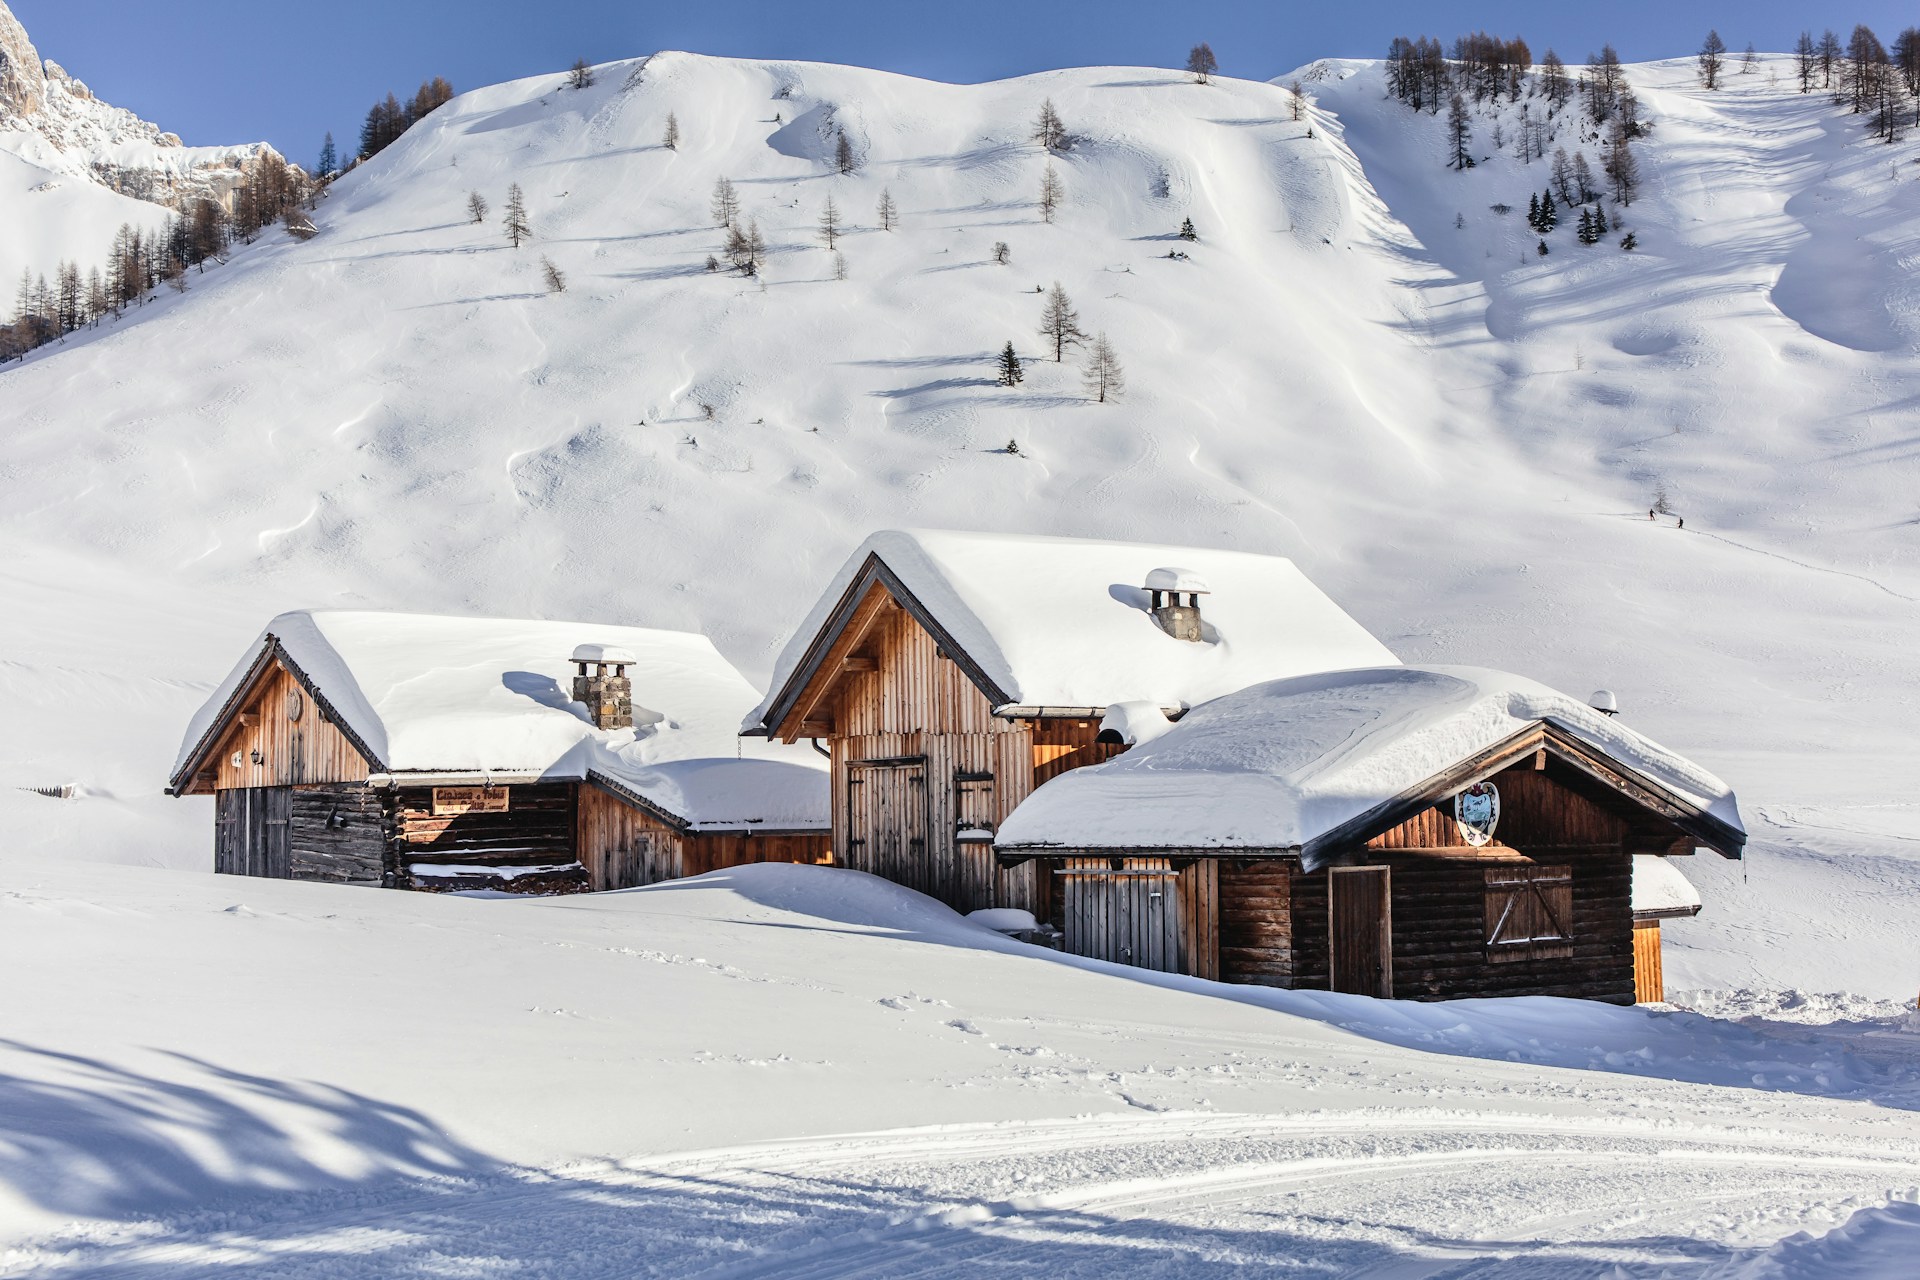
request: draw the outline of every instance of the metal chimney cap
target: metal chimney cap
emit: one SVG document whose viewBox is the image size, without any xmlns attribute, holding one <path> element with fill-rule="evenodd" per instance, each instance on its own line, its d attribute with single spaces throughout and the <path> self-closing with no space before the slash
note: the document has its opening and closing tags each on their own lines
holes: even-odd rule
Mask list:
<svg viewBox="0 0 1920 1280">
<path fill-rule="evenodd" d="M 1196 571 L 1179 567 L 1160 567 L 1152 570 L 1147 574 L 1144 586 L 1145 590 L 1200 594 L 1210 593 L 1206 580 Z"/>
<path fill-rule="evenodd" d="M 1595 690 L 1589 701 L 1591 707 L 1607 715 L 1617 715 L 1619 710 L 1617 698 L 1613 691 L 1605 689 Z"/>
<path fill-rule="evenodd" d="M 631 651 L 623 647 L 608 644 L 594 643 L 586 643 L 575 647 L 570 660 L 577 663 L 634 664 L 637 660 Z"/>
</svg>

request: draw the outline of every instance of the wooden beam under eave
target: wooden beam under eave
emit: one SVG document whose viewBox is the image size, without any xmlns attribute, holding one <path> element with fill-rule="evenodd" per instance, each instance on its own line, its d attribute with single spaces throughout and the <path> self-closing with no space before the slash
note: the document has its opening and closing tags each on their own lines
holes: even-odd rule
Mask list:
<svg viewBox="0 0 1920 1280">
<path fill-rule="evenodd" d="M 775 735 L 789 741 L 804 737 L 826 735 L 806 732 L 802 726 L 821 719 L 815 712 L 831 699 L 848 670 L 844 664 L 862 647 L 877 621 L 893 602 L 885 587 L 875 583 L 851 616 L 845 629 L 835 642 L 809 688 L 805 690 L 781 725 L 772 727 Z"/>
<path fill-rule="evenodd" d="M 841 671 L 849 673 L 864 673 L 877 671 L 879 666 L 878 659 L 872 656 L 862 655 L 855 655 L 845 658 L 841 664 Z"/>
<path fill-rule="evenodd" d="M 835 721 L 829 718 L 803 721 L 799 727 L 799 737 L 833 737 Z"/>
</svg>

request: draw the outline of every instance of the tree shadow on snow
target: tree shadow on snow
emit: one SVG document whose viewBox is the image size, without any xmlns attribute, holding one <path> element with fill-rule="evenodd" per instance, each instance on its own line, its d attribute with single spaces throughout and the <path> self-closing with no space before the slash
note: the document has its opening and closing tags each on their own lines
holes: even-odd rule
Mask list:
<svg viewBox="0 0 1920 1280">
<path fill-rule="evenodd" d="M 1048 1206 L 1047 1152 L 986 1154 L 996 1174 L 1029 1165 L 1040 1176 L 1024 1182 L 1030 1200 L 977 1199 L 935 1188 L 946 1164 L 982 1160 L 959 1133 L 943 1160 L 917 1132 L 905 1163 L 884 1150 L 865 1167 L 837 1158 L 810 1172 L 808 1153 L 762 1147 L 741 1158 L 582 1163 L 554 1172 L 505 1163 L 452 1140 L 421 1112 L 330 1086 L 259 1077 L 171 1054 L 180 1071 L 162 1079 L 95 1059 L 4 1041 L 0 1048 L 30 1060 L 36 1079 L 0 1073 L 0 1178 L 45 1209 L 122 1223 L 77 1227 L 31 1242 L 14 1257 L 39 1271 L 148 1280 L 199 1280 L 224 1274 L 322 1280 L 465 1275 L 770 1277 L 908 1268 L 922 1276 L 1004 1273 L 1076 1275 L 1153 1274 L 1236 1278 L 1277 1272 L 1422 1274 L 1478 1257 L 1550 1265 L 1556 1277 L 1612 1277 L 1621 1254 L 1645 1260 L 1649 1271 L 1724 1258 L 1726 1249 L 1684 1237 L 1562 1242 L 1451 1239 L 1392 1221 L 1358 1224 L 1287 1212 L 1287 1192 L 1269 1189 L 1259 1205 L 1210 1207 L 1208 1225 L 1165 1220 L 1150 1203 L 1111 1210 Z M 313 1154 L 315 1129 L 361 1156 L 362 1172 L 342 1172 Z"/>
</svg>

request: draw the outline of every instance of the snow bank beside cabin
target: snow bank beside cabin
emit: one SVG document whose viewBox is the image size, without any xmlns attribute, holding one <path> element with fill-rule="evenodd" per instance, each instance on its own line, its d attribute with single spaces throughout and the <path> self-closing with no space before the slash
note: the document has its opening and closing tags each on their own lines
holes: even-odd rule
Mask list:
<svg viewBox="0 0 1920 1280">
<path fill-rule="evenodd" d="M 1732 789 L 1703 769 L 1574 699 L 1523 677 L 1476 667 L 1385 667 L 1270 681 L 1199 706 L 1168 733 L 1104 764 L 1067 773 L 1036 790 L 1001 826 L 1002 847 L 1294 849 L 1538 723 L 1554 723 L 1658 787 L 1742 830 Z"/>
</svg>

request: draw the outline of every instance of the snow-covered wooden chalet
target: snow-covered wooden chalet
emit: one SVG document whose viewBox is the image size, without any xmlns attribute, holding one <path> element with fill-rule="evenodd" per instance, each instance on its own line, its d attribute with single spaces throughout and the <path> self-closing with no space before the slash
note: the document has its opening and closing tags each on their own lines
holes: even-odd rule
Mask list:
<svg viewBox="0 0 1920 1280">
<path fill-rule="evenodd" d="M 1723 782 L 1593 707 L 1525 678 L 1477 668 L 1377 666 L 1262 682 L 1199 706 L 1174 725 L 1154 725 L 1120 758 L 1050 780 L 1009 815 L 996 836 L 999 863 L 1045 866 L 1064 887 L 1054 913 L 1073 953 L 1221 980 L 1417 999 L 1526 994 L 1583 997 L 1625 1004 L 1657 996 L 1658 972 L 1636 974 L 1636 922 L 1698 906 L 1635 861 L 1691 854 L 1700 846 L 1734 859 L 1746 842 L 1733 794 Z"/>
<path fill-rule="evenodd" d="M 702 635 L 597 624 L 338 611 L 286 613 L 274 619 L 193 720 L 169 783 L 171 794 L 215 796 L 215 868 L 218 872 L 431 890 L 487 888 L 533 893 L 617 889 L 753 862 L 827 862 L 830 850 L 826 762 L 809 748 L 740 740 L 736 728 L 759 694 Z"/>
<path fill-rule="evenodd" d="M 892 879 L 964 910 L 998 906 L 1028 909 L 1044 920 L 1060 907 L 1053 866 L 1023 859 L 997 866 L 992 843 L 1005 817 L 1041 783 L 1125 751 L 1126 726 L 1101 725 L 1112 704 L 1129 704 L 1135 717 L 1161 723 L 1197 704 L 1264 680 L 1333 668 L 1390 664 L 1395 657 L 1283 558 L 1239 552 L 1043 537 L 935 531 L 887 531 L 872 536 L 848 558 L 778 661 L 768 698 L 746 721 L 745 731 L 791 742 L 824 742 L 832 760 L 835 863 Z"/>
</svg>

